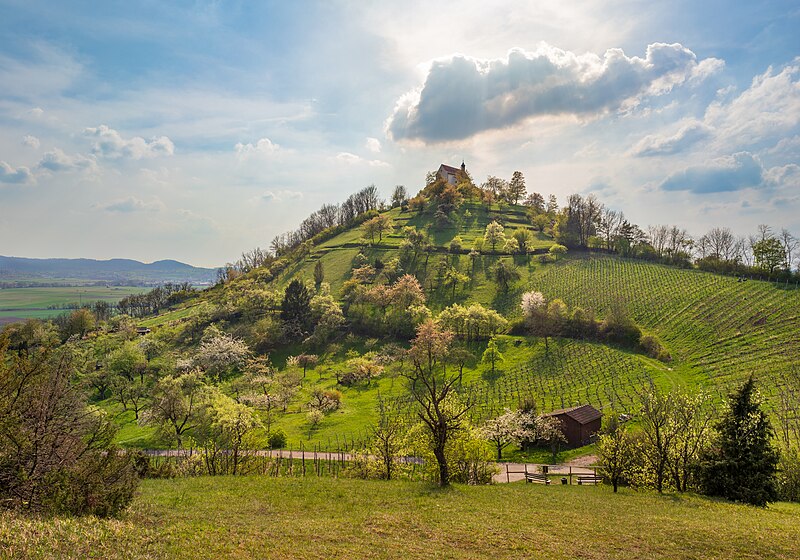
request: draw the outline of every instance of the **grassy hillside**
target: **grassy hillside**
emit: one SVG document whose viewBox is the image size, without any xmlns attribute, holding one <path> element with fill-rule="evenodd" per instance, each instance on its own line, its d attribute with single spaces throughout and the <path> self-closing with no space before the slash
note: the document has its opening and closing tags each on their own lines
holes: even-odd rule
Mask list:
<svg viewBox="0 0 800 560">
<path fill-rule="evenodd" d="M 321 261 L 333 295 L 338 298 L 360 252 L 371 263 L 400 258 L 404 272 L 415 274 L 425 289 L 428 307 L 436 314 L 450 304 L 480 303 L 511 318 L 518 317 L 520 296 L 526 290 L 541 290 L 548 299 L 562 298 L 570 308 L 581 306 L 602 318 L 614 303 L 622 303 L 645 333 L 656 335 L 672 355 L 672 362 L 662 363 L 625 349 L 577 340 L 551 341 L 549 353 L 540 339 L 504 336 L 498 339 L 505 359 L 494 376 L 486 364 L 472 363 L 464 369 L 464 381 L 477 397 L 474 421 L 496 415 L 506 406 L 514 407 L 522 399 L 533 398 L 542 412 L 583 403 L 630 412 L 635 406 L 636 391 L 651 383 L 667 388 L 679 386 L 704 388 L 720 397 L 751 373 L 757 376 L 762 391 L 775 403 L 783 385 L 799 383 L 794 363 L 800 352 L 800 290 L 785 289 L 760 281 L 739 282 L 734 278 L 610 256 L 574 253 L 557 262 L 544 262 L 536 255 L 525 256 L 490 253 L 486 247 L 477 258 L 466 254 L 481 237 L 491 219 L 502 221 L 507 235 L 523 227 L 531 233 L 531 247 L 541 251 L 552 245 L 554 240 L 532 229 L 522 207 L 487 208 L 468 202 L 451 215 L 452 224 L 439 228 L 431 215 L 389 210 L 395 230 L 374 243 L 365 243 L 361 228 L 353 228 L 317 245 L 304 257 L 291 260 L 272 281 L 265 282 L 259 270 L 208 291 L 187 305 L 142 322 L 156 329 L 152 337 L 179 329 L 199 315 L 213 316 L 216 309 L 229 309 L 232 297 L 247 290 L 280 293 L 294 277 L 312 284 L 314 266 Z M 360 439 L 374 419 L 377 395 L 396 396 L 403 392 L 403 382 L 389 372 L 365 386 L 349 387 L 338 386 L 334 375 L 345 370 L 348 351 L 378 351 L 391 340 L 342 335 L 334 347 L 308 349 L 296 342 L 270 351 L 273 364 L 283 368 L 286 357 L 310 351 L 321 355 L 321 363 L 305 377 L 301 390 L 274 423 L 287 433 L 291 445 L 316 444 L 335 447 L 340 437 Z M 313 388 L 337 388 L 343 392 L 342 407 L 309 431 L 305 406 Z M 403 226 L 410 225 L 426 232 L 433 249 L 410 256 L 400 250 Z M 500 259 L 516 266 L 521 278 L 506 293 L 498 289 L 491 270 Z M 244 317 L 218 322 L 221 327 L 246 339 L 258 320 L 271 312 L 263 312 L 252 318 Z M 121 436 L 128 445 L 152 446 L 154 442 L 148 430 L 127 424 Z M 454 290 L 441 285 L 436 272 L 445 266 L 457 268 L 469 278 Z M 462 253 L 452 254 L 447 250 L 455 235 L 462 238 Z M 479 358 L 487 343 L 472 343 L 469 350 Z M 173 347 L 180 356 L 193 353 L 193 345 Z"/>
<path fill-rule="evenodd" d="M 31 519 L 9 512 L 0 513 L 0 556 L 8 558 L 337 558 L 559 558 L 612 559 L 692 558 L 696 559 L 797 558 L 800 554 L 796 533 L 800 520 L 800 505 L 779 503 L 762 510 L 688 495 L 660 496 L 650 492 L 623 491 L 614 496 L 609 487 L 549 486 L 515 484 L 485 487 L 457 486 L 445 492 L 420 483 L 323 479 L 201 477 L 185 479 L 144 481 L 141 494 L 123 520 L 80 518 Z"/>
</svg>

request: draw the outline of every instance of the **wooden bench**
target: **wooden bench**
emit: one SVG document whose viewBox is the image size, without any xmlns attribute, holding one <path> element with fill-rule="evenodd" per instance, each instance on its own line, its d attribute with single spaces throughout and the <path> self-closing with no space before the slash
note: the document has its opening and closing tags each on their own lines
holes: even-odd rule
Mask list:
<svg viewBox="0 0 800 560">
<path fill-rule="evenodd" d="M 577 484 L 579 485 L 592 484 L 596 485 L 603 482 L 603 477 L 596 475 L 578 475 L 577 480 Z"/>
<path fill-rule="evenodd" d="M 549 485 L 551 482 L 549 478 L 545 474 L 531 473 L 525 473 L 526 483 L 536 483 Z"/>
</svg>

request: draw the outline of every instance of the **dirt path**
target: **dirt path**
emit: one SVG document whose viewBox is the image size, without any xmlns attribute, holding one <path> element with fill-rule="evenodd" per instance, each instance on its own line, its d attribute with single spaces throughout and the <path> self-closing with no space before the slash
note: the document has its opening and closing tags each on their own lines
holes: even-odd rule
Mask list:
<svg viewBox="0 0 800 560">
<path fill-rule="evenodd" d="M 590 475 L 595 474 L 596 469 L 587 465 L 581 466 L 574 466 L 569 464 L 547 465 L 528 463 L 499 463 L 501 471 L 493 477 L 493 481 L 497 483 L 517 482 L 525 479 L 525 472 L 532 473 L 543 473 L 543 467 L 547 467 L 548 474 L 567 479 L 567 483 L 572 484 L 577 484 L 576 475 Z"/>
<path fill-rule="evenodd" d="M 543 467 L 547 467 L 548 474 L 558 477 L 566 478 L 569 484 L 577 484 L 577 475 L 587 475 L 596 474 L 596 463 L 597 457 L 592 454 L 574 459 L 568 463 L 555 465 L 546 465 L 531 463 L 498 463 L 499 471 L 493 478 L 493 482 L 498 483 L 518 482 L 525 479 L 525 472 L 534 473 L 543 473 Z M 310 461 L 317 460 L 347 462 L 354 458 L 350 453 L 340 452 L 323 452 L 287 450 L 259 450 L 250 452 L 258 456 L 281 457 L 285 459 L 303 460 Z M 144 450 L 149 456 L 172 457 L 184 456 L 200 452 L 196 450 L 172 450 Z M 415 457 L 399 457 L 398 462 L 421 464 L 422 460 Z"/>
</svg>

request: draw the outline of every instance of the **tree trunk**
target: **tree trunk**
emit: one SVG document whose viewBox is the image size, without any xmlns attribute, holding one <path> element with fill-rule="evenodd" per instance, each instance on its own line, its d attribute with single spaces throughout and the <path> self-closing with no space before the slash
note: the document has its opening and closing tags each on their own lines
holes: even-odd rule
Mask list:
<svg viewBox="0 0 800 560">
<path fill-rule="evenodd" d="M 443 446 L 437 446 L 434 450 L 434 455 L 437 461 L 439 469 L 439 487 L 445 487 L 449 485 L 449 471 Z"/>
</svg>

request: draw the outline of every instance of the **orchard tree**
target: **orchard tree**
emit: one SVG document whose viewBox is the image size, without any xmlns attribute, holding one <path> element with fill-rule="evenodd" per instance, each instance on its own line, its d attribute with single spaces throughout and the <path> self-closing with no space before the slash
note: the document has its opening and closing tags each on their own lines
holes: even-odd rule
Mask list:
<svg viewBox="0 0 800 560">
<path fill-rule="evenodd" d="M 493 270 L 495 280 L 503 293 L 509 292 L 510 284 L 520 279 L 520 274 L 517 268 L 513 263 L 509 263 L 503 260 L 499 260 Z"/>
<path fill-rule="evenodd" d="M 307 369 L 316 367 L 319 361 L 319 357 L 314 354 L 301 354 L 296 357 L 298 366 L 303 368 L 303 378 L 305 378 Z"/>
<path fill-rule="evenodd" d="M 554 261 L 558 261 L 562 257 L 568 252 L 568 248 L 566 246 L 559 244 L 554 244 L 549 248 L 548 252 L 549 256 L 553 258 Z"/>
<path fill-rule="evenodd" d="M 496 363 L 504 361 L 504 356 L 500 351 L 494 337 L 493 337 L 488 341 L 487 347 L 482 356 L 482 362 L 490 364 L 492 377 L 494 377 L 496 373 Z"/>
<path fill-rule="evenodd" d="M 505 242 L 505 236 L 503 232 L 504 230 L 503 226 L 496 221 L 492 221 L 487 225 L 484 236 L 485 242 L 491 245 L 491 251 L 495 252 L 497 245 Z"/>
<path fill-rule="evenodd" d="M 546 352 L 549 352 L 549 345 L 548 340 L 551 330 L 549 323 L 546 300 L 542 292 L 532 291 L 523 293 L 521 301 L 521 307 L 526 327 L 532 336 L 539 336 L 544 338 L 546 347 Z"/>
<path fill-rule="evenodd" d="M 182 449 L 184 435 L 195 426 L 205 387 L 200 372 L 195 371 L 177 376 L 168 376 L 158 381 L 152 391 L 152 401 L 149 409 L 142 414 L 142 423 L 156 426 L 159 433 L 168 441 L 174 441 Z"/>
<path fill-rule="evenodd" d="M 242 340 L 225 333 L 221 333 L 201 343 L 195 358 L 195 363 L 200 366 L 209 374 L 218 378 L 223 377 L 232 369 L 240 367 L 250 358 L 252 354 L 246 343 Z"/>
<path fill-rule="evenodd" d="M 676 426 L 673 420 L 675 405 L 673 393 L 669 392 L 660 392 L 653 388 L 640 394 L 640 410 L 641 426 L 645 444 L 645 452 L 649 466 L 654 478 L 656 490 L 662 494 L 668 471 L 670 456 L 674 443 L 678 435 Z"/>
<path fill-rule="evenodd" d="M 605 415 L 598 443 L 599 454 L 605 476 L 610 480 L 615 494 L 619 485 L 633 462 L 633 441 L 625 424 L 621 422 L 618 414 L 611 413 Z"/>
<path fill-rule="evenodd" d="M 372 430 L 372 452 L 382 466 L 382 477 L 390 481 L 394 473 L 397 460 L 406 449 L 406 437 L 407 427 L 402 416 L 390 401 L 383 399 L 379 396 L 377 405 L 378 413 L 378 419 Z"/>
<path fill-rule="evenodd" d="M 471 401 L 459 398 L 455 391 L 459 376 L 447 374 L 446 365 L 453 336 L 451 332 L 442 330 L 434 321 L 429 319 L 419 326 L 409 353 L 412 363 L 412 370 L 405 375 L 409 381 L 412 395 L 419 407 L 418 415 L 424 424 L 430 438 L 433 453 L 438 466 L 438 482 L 441 487 L 449 486 L 450 474 L 446 451 L 448 443 L 459 434 L 471 406 Z"/>
<path fill-rule="evenodd" d="M 497 451 L 497 461 L 502 460 L 502 450 L 510 444 L 520 445 L 524 442 L 535 438 L 535 417 L 528 413 L 518 410 L 512 411 L 506 407 L 503 414 L 486 422 L 481 429 L 482 435 L 494 445 Z"/>
</svg>

